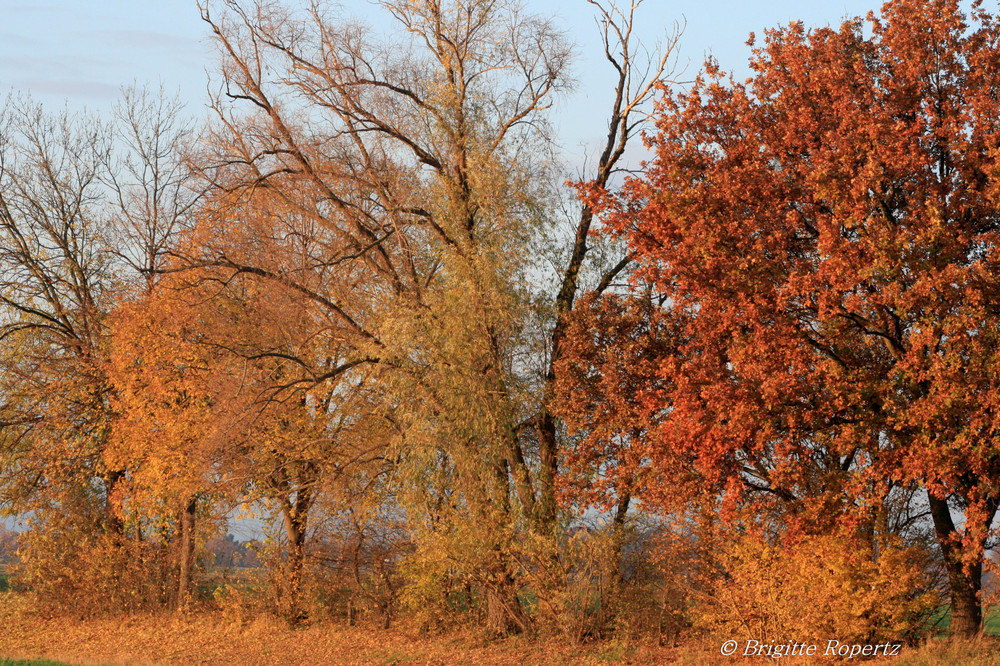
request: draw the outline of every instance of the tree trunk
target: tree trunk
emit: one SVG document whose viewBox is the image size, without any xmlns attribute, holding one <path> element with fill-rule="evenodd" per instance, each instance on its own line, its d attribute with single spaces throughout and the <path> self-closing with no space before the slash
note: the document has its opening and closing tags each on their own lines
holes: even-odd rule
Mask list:
<svg viewBox="0 0 1000 666">
<path fill-rule="evenodd" d="M 486 593 L 487 613 L 486 621 L 488 634 L 494 638 L 500 638 L 523 632 L 527 627 L 526 619 L 517 595 L 513 577 L 506 573 L 499 583 L 489 588 Z"/>
<path fill-rule="evenodd" d="M 558 469 L 558 445 L 556 433 L 556 420 L 545 405 L 543 407 L 538 431 L 540 464 L 539 477 L 540 494 L 538 511 L 539 515 L 539 521 L 545 531 L 552 532 L 556 529 L 557 505 L 555 485 Z M 546 378 L 546 391 L 548 391 L 555 380 L 554 370 L 550 370 L 549 374 Z M 558 349 L 558 339 L 554 333 L 552 343 L 553 349 Z"/>
<path fill-rule="evenodd" d="M 286 521 L 286 533 L 289 541 L 286 574 L 286 611 L 288 619 L 292 624 L 296 624 L 303 619 L 300 605 L 301 597 L 302 575 L 304 560 L 304 531 L 300 529 L 296 521 Z"/>
<path fill-rule="evenodd" d="M 286 618 L 290 624 L 295 625 L 306 619 L 301 604 L 302 580 L 303 576 L 308 509 L 310 503 L 309 494 L 304 491 L 300 491 L 292 507 L 288 502 L 283 507 L 284 524 L 288 541 L 288 547 L 285 586 L 286 584 Z"/>
<path fill-rule="evenodd" d="M 613 524 L 616 530 L 618 530 L 624 525 L 631 502 L 631 492 L 624 492 L 618 501 L 615 514 L 613 520 Z"/>
<path fill-rule="evenodd" d="M 197 504 L 196 498 L 191 498 L 186 504 L 178 519 L 178 580 L 177 609 L 185 610 L 190 606 L 193 574 L 194 552 L 194 540 L 195 519 Z"/>
<path fill-rule="evenodd" d="M 977 554 L 975 565 L 966 567 L 962 557 L 961 537 L 954 524 L 946 500 L 938 498 L 928 493 L 929 504 L 938 541 L 942 551 L 949 582 L 951 609 L 951 621 L 950 630 L 952 635 L 968 637 L 975 636 L 980 632 L 982 624 L 982 610 L 980 597 L 982 573 L 982 553 Z"/>
<path fill-rule="evenodd" d="M 949 566 L 948 570 L 951 593 L 951 634 L 970 637 L 976 635 L 980 632 L 982 624 L 982 610 L 980 598 L 982 567 L 981 563 L 976 565 L 967 573 L 960 567 L 956 570 Z"/>
<path fill-rule="evenodd" d="M 124 479 L 125 475 L 124 471 L 109 471 L 103 478 L 106 492 L 105 503 L 106 529 L 111 535 L 123 535 L 124 531 L 124 525 L 115 505 L 115 497 L 118 484 Z"/>
</svg>

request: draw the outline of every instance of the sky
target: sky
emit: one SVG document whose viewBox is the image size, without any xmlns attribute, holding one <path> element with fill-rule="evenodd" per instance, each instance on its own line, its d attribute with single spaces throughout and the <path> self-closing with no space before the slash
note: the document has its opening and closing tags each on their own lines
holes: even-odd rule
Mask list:
<svg viewBox="0 0 1000 666">
<path fill-rule="evenodd" d="M 178 93 L 194 116 L 202 115 L 206 93 L 207 72 L 214 68 L 215 56 L 194 0 L 0 0 L 0 91 L 26 92 L 53 110 L 68 104 L 72 108 L 104 109 L 114 101 L 122 86 L 134 83 L 165 87 L 169 93 Z M 881 4 L 871 0 L 835 0 L 821 3 L 810 0 L 646 0 L 641 9 L 641 36 L 651 44 L 677 19 L 687 23 L 681 39 L 678 62 L 688 80 L 696 74 L 708 53 L 715 57 L 722 67 L 742 78 L 747 75 L 747 34 L 801 19 L 807 27 L 837 24 L 846 16 L 863 15 Z M 577 45 L 576 92 L 558 103 L 555 120 L 560 140 L 569 152 L 593 152 L 605 128 L 604 110 L 610 102 L 610 71 L 600 59 L 598 33 L 586 0 L 524 0 L 530 10 L 555 18 Z M 373 3 L 363 0 L 342 0 L 341 5 L 348 13 L 364 16 L 374 14 Z"/>
</svg>

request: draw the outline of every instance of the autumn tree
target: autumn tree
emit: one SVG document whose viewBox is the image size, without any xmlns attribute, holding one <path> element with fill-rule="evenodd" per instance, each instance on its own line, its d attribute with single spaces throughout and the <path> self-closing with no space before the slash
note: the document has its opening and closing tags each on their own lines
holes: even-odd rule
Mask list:
<svg viewBox="0 0 1000 666">
<path fill-rule="evenodd" d="M 626 420 L 646 434 L 631 443 L 633 467 L 641 476 L 682 480 L 696 474 L 705 493 L 722 492 L 730 499 L 768 496 L 786 505 L 791 522 L 808 531 L 879 523 L 885 498 L 894 489 L 923 488 L 950 582 L 953 632 L 970 635 L 981 628 L 980 572 L 998 504 L 995 416 L 998 279 L 995 148 L 998 138 L 998 21 L 974 2 L 968 12 L 951 0 L 909 0 L 885 4 L 882 14 L 808 32 L 800 23 L 769 31 L 750 61 L 753 74 L 744 84 L 726 78 L 712 62 L 688 92 L 665 91 L 652 144 L 656 158 L 615 196 L 595 188 L 589 200 L 628 241 L 641 264 L 632 289 L 638 294 L 652 292 L 660 313 L 631 315 L 633 331 L 646 336 L 641 321 L 673 320 L 655 361 L 638 366 L 642 387 L 630 389 L 625 404 L 647 404 Z M 690 483 L 640 485 L 651 505 L 668 506 Z M 584 329 L 577 377 L 589 381 L 586 369 L 612 367 L 596 361 Z M 623 307 L 608 304 L 606 322 L 620 319 Z M 613 343 L 628 356 L 634 335 Z M 567 387 L 585 397 L 586 382 Z"/>
<path fill-rule="evenodd" d="M 12 514 L 33 513 L 36 527 L 31 533 L 72 540 L 75 528 L 97 539 L 106 537 L 110 549 L 122 541 L 126 527 L 122 507 L 124 488 L 129 469 L 106 456 L 115 421 L 107 364 L 108 319 L 116 301 L 143 272 L 139 265 L 122 260 L 129 251 L 145 258 L 143 267 L 159 261 L 163 240 L 182 219 L 192 195 L 179 168 L 179 143 L 185 131 L 175 104 L 127 90 L 114 124 L 67 112 L 52 116 L 29 100 L 11 98 L 0 112 L 0 276 L 2 383 L 2 471 L 0 477 L 3 511 Z M 60 546 L 51 556 L 68 556 Z M 133 232 L 141 225 L 146 234 Z"/>
<path fill-rule="evenodd" d="M 618 243 L 608 242 L 608 236 L 595 235 L 595 210 L 589 202 L 584 200 L 578 214 L 558 223 L 557 227 L 569 232 L 556 255 L 554 274 L 547 293 L 542 296 L 550 318 L 543 334 L 544 344 L 541 399 L 535 421 L 538 443 L 539 467 L 538 517 L 549 530 L 555 528 L 558 508 L 557 483 L 565 441 L 564 426 L 550 404 L 556 397 L 556 366 L 562 355 L 569 325 L 580 294 L 586 291 L 599 295 L 628 273 L 634 265 L 632 253 Z M 683 25 L 675 22 L 663 41 L 649 48 L 636 36 L 642 0 L 633 0 L 626 6 L 587 0 L 594 10 L 600 33 L 603 56 L 615 74 L 607 116 L 607 135 L 593 166 L 578 174 L 579 183 L 591 188 L 606 189 L 625 171 L 626 152 L 649 123 L 652 99 L 659 86 L 674 84 L 677 73 L 676 52 Z M 628 509 L 627 492 L 620 495 L 622 514 Z"/>
<path fill-rule="evenodd" d="M 273 282 L 310 301 L 330 320 L 347 329 L 352 352 L 344 361 L 343 373 L 361 363 L 382 367 L 387 415 L 395 425 L 401 476 L 414 528 L 452 552 L 480 553 L 458 569 L 485 592 L 490 623 L 499 634 L 526 626 L 517 597 L 516 566 L 507 554 L 521 529 L 538 525 L 551 533 L 556 524 L 555 479 L 560 431 L 545 405 L 563 324 L 588 270 L 606 284 L 628 266 L 628 260 L 594 261 L 587 240 L 594 214 L 586 206 L 573 224 L 547 303 L 540 337 L 551 356 L 525 362 L 531 351 L 523 340 L 537 300 L 529 287 L 541 262 L 535 242 L 553 213 L 545 158 L 553 153 L 544 113 L 568 83 L 569 48 L 550 22 L 528 13 L 516 2 L 387 2 L 378 3 L 399 31 L 384 37 L 316 2 L 300 14 L 273 3 L 208 2 L 201 7 L 222 55 L 221 84 L 214 105 L 220 120 L 206 176 L 234 198 L 311 221 L 314 243 L 311 269 L 292 271 L 262 262 L 259 256 L 208 249 L 191 262 Z M 603 27 L 603 52 L 616 73 L 607 139 L 597 163 L 596 183 L 606 185 L 644 120 L 654 80 L 664 73 L 673 45 L 649 59 L 633 35 L 637 2 L 626 11 L 594 3 Z M 341 380 L 311 360 L 300 368 L 323 382 Z M 541 364 L 540 378 L 528 371 Z"/>
<path fill-rule="evenodd" d="M 204 260 L 281 283 L 319 304 L 328 316 L 351 328 L 355 349 L 350 365 L 370 359 L 393 369 L 391 409 L 405 416 L 397 422 L 414 484 L 443 509 L 477 515 L 478 532 L 496 542 L 482 549 L 494 563 L 465 569 L 487 587 L 499 632 L 522 623 L 510 564 L 502 559 L 516 519 L 508 477 L 524 482 L 531 474 L 515 436 L 516 380 L 510 373 L 522 265 L 501 260 L 527 239 L 526 227 L 539 213 L 531 198 L 536 128 L 553 92 L 562 87 L 568 53 L 551 26 L 506 3 L 386 3 L 382 6 L 401 28 L 406 48 L 377 39 L 365 29 L 330 17 L 318 6 L 298 17 L 273 4 L 248 9 L 226 2 L 223 15 L 204 9 L 223 53 L 224 95 L 217 105 L 228 152 L 219 156 L 224 187 L 247 194 L 268 189 L 287 200 L 286 206 L 311 220 L 324 239 L 312 273 L 262 270 L 257 260 L 241 265 L 217 254 Z M 353 293 L 331 294 L 329 274 L 359 275 Z M 254 131 L 231 108 L 229 101 L 250 101 Z M 420 480 L 429 462 L 444 469 Z M 456 480 L 460 486 L 453 502 L 446 499 Z M 279 82 L 270 78 L 268 67 L 284 73 Z M 292 106 L 308 104 L 309 113 L 292 113 Z M 428 485 L 434 478 L 446 480 L 445 489 Z M 456 520 L 449 520 L 451 531 L 462 529 Z"/>
<path fill-rule="evenodd" d="M 97 205 L 100 168 L 108 140 L 101 125 L 70 116 L 50 117 L 28 100 L 11 100 L 3 107 L 0 158 L 0 205 L 3 323 L 3 386 L 5 458 L 3 481 L 5 506 L 16 512 L 28 510 L 50 490 L 57 495 L 76 482 L 106 500 L 103 523 L 112 532 L 122 527 L 112 508 L 112 497 L 123 470 L 106 468 L 101 459 L 109 419 L 100 348 L 111 262 L 98 241 L 103 221 Z"/>
<path fill-rule="evenodd" d="M 355 273 L 320 270 L 335 239 L 317 229 L 314 221 L 266 190 L 249 197 L 217 186 L 198 203 L 194 224 L 170 244 L 171 260 L 159 269 L 155 288 L 131 307 L 121 309 L 115 349 L 116 381 L 121 382 L 121 416 L 132 427 L 122 435 L 123 455 L 153 472 L 142 480 L 152 495 L 188 507 L 199 495 L 221 506 L 243 505 L 278 526 L 279 537 L 270 560 L 279 611 L 295 624 L 305 618 L 302 593 L 316 506 L 357 473 L 378 476 L 391 461 L 384 454 L 389 437 L 378 393 L 366 373 L 373 367 L 365 356 L 354 357 L 359 345 L 357 329 L 326 308 L 332 298 L 352 297 L 356 315 L 363 311 L 361 290 L 355 290 Z M 167 462 L 169 474 L 156 473 Z"/>
<path fill-rule="evenodd" d="M 119 304 L 110 320 L 108 375 L 113 392 L 114 428 L 105 457 L 130 470 L 127 481 L 128 511 L 151 538 L 159 538 L 172 549 L 170 600 L 177 609 L 188 608 L 194 579 L 197 515 L 221 505 L 235 503 L 245 484 L 233 481 L 233 443 L 240 437 L 239 416 L 246 403 L 239 393 L 241 368 L 214 346 L 198 344 L 191 336 L 206 326 L 219 327 L 221 306 L 210 291 L 186 288 L 152 274 L 157 285 L 129 302 Z"/>
</svg>

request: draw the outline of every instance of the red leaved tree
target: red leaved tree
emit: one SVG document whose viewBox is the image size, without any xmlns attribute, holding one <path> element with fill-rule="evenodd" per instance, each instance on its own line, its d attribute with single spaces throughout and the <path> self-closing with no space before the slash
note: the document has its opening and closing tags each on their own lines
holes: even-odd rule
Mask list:
<svg viewBox="0 0 1000 666">
<path fill-rule="evenodd" d="M 656 368 L 629 400 L 638 405 L 656 390 L 657 408 L 634 409 L 615 432 L 645 432 L 628 445 L 644 500 L 661 504 L 691 485 L 663 483 L 680 475 L 728 498 L 769 497 L 786 505 L 792 525 L 819 532 L 842 526 L 886 530 L 885 497 L 894 488 L 923 488 L 948 573 L 955 633 L 974 633 L 982 623 L 980 584 L 983 556 L 1000 498 L 996 416 L 1000 401 L 997 344 L 1000 333 L 1000 252 L 996 150 L 1000 140 L 1000 23 L 975 5 L 967 15 L 953 0 L 903 0 L 886 4 L 880 17 L 850 20 L 839 27 L 806 31 L 800 23 L 769 32 L 750 60 L 753 74 L 744 84 L 727 79 L 712 64 L 687 93 L 666 93 L 659 111 L 654 160 L 615 196 L 594 188 L 588 199 L 628 241 L 640 260 L 636 292 L 654 293 L 655 316 L 673 320 L 663 344 L 644 345 L 658 355 L 634 366 L 637 374 Z M 563 363 L 563 411 L 571 413 L 613 355 L 595 356 L 593 334 L 581 325 Z M 578 413 L 567 420 L 587 435 L 577 447 L 606 447 L 612 439 L 597 432 L 609 423 L 599 412 Z M 625 334 L 609 342 L 627 354 L 637 342 Z"/>
</svg>

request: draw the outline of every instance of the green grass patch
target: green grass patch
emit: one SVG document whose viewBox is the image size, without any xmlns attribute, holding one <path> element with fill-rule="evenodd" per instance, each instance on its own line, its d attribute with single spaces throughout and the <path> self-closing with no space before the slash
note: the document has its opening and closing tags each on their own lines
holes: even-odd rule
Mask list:
<svg viewBox="0 0 1000 666">
<path fill-rule="evenodd" d="M 19 660 L 0 658 L 0 666 L 68 666 L 62 662 L 58 662 L 49 660 Z"/>
<path fill-rule="evenodd" d="M 984 620 L 984 633 L 987 635 L 1000 636 L 1000 607 L 993 607 L 987 614 Z"/>
<path fill-rule="evenodd" d="M 951 620 L 951 606 L 943 605 L 934 614 L 931 619 L 932 633 L 939 636 L 947 635 Z M 994 606 L 986 612 L 983 624 L 983 634 L 993 636 L 1000 636 L 1000 606 Z"/>
</svg>

